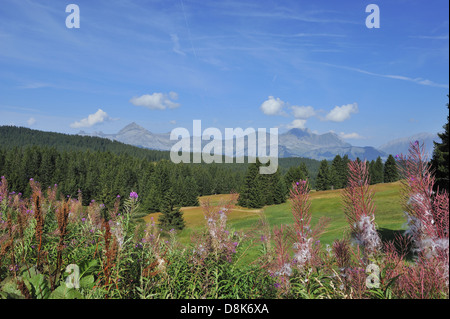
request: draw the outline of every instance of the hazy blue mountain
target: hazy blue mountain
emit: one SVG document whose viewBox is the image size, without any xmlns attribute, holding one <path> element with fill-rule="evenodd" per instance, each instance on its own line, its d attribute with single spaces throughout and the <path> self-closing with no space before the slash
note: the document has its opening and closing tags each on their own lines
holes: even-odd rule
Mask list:
<svg viewBox="0 0 450 319">
<path fill-rule="evenodd" d="M 313 133 L 308 130 L 292 129 L 287 132 L 279 136 L 279 144 L 286 148 L 286 153 L 290 155 L 284 157 L 300 156 L 320 160 L 326 159 L 331 160 L 338 154 L 342 156 L 346 155 L 353 160 L 357 158 L 370 160 L 375 159 L 379 156 L 383 158 L 387 155 L 371 146 L 362 147 L 354 146 L 344 141 L 337 135 L 331 132 L 322 134 L 317 134 Z"/>
<path fill-rule="evenodd" d="M 77 134 L 82 135 L 96 136 L 106 138 L 128 144 L 141 147 L 158 150 L 170 150 L 170 149 L 174 142 L 170 140 L 170 133 L 160 134 L 156 134 L 151 132 L 139 125 L 134 122 L 129 124 L 123 128 L 116 134 L 105 134 L 101 132 L 95 132 L 91 134 L 82 131 Z"/>
<path fill-rule="evenodd" d="M 308 130 L 303 130 L 294 128 L 278 136 L 278 151 L 279 157 L 303 157 L 320 160 L 324 159 L 331 160 L 338 154 L 342 156 L 348 155 L 351 160 L 357 158 L 370 160 L 375 159 L 379 156 L 383 158 L 387 157 L 386 153 L 369 146 L 363 147 L 354 146 L 344 141 L 337 135 L 333 133 L 315 134 Z M 170 141 L 170 133 L 157 134 L 153 133 L 133 122 L 122 129 L 116 134 L 105 134 L 101 132 L 95 132 L 91 134 L 80 132 L 79 135 L 86 135 L 97 136 L 119 141 L 124 143 L 151 149 L 160 150 L 169 150 L 177 141 Z M 233 138 L 233 143 L 222 142 L 222 152 L 228 154 L 232 154 L 236 157 L 247 155 L 254 156 L 253 148 L 249 148 L 247 143 L 248 137 L 243 137 L 239 136 Z M 236 141 L 241 142 L 244 138 L 245 146 L 243 149 L 236 149 Z M 266 144 L 270 139 L 270 135 L 267 131 L 266 136 Z M 202 141 L 202 149 L 209 141 Z M 269 155 L 269 147 L 266 147 L 266 154 Z M 254 139 L 258 142 L 258 137 L 255 135 Z M 192 136 L 190 143 L 192 147 Z"/>
<path fill-rule="evenodd" d="M 381 145 L 378 149 L 388 154 L 396 155 L 399 154 L 404 154 L 404 155 L 408 154 L 408 150 L 411 142 L 419 141 L 420 144 L 424 143 L 425 148 L 428 159 L 431 159 L 432 154 L 434 146 L 433 141 L 439 142 L 440 140 L 436 133 L 434 134 L 423 132 L 424 133 L 419 133 L 411 136 L 395 139 L 385 144 Z"/>
</svg>

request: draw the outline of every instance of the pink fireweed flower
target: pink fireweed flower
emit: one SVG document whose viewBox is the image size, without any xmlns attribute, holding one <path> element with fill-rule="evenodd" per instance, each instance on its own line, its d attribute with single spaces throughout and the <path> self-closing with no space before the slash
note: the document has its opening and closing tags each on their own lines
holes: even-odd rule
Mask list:
<svg viewBox="0 0 450 319">
<path fill-rule="evenodd" d="M 376 230 L 375 221 L 375 207 L 373 199 L 374 194 L 372 190 L 369 186 L 369 177 L 367 161 L 357 162 L 359 161 L 350 161 L 348 165 L 349 174 L 347 187 L 343 191 L 342 196 L 344 211 L 353 234 L 354 238 L 358 244 L 364 247 L 366 256 L 377 252 L 381 246 L 381 240 Z"/>
<path fill-rule="evenodd" d="M 134 199 L 138 199 L 138 194 L 136 192 L 132 191 L 129 196 L 130 198 Z"/>
<path fill-rule="evenodd" d="M 433 174 L 425 152 L 425 147 L 417 142 L 410 144 L 409 153 L 409 157 L 402 157 L 402 161 L 399 165 L 400 172 L 403 177 L 402 186 L 402 193 L 404 201 L 404 207 L 408 228 L 406 233 L 411 235 L 414 245 L 414 249 L 418 254 L 419 262 L 432 264 L 438 262 L 441 266 L 437 267 L 433 266 L 433 272 L 440 275 L 442 280 L 448 287 L 449 249 L 449 199 L 447 191 L 434 193 L 435 178 Z"/>
</svg>

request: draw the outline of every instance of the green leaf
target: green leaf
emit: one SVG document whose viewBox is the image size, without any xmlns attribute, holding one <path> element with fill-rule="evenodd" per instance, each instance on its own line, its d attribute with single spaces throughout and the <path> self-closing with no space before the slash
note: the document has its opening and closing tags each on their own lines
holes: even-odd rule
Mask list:
<svg viewBox="0 0 450 319">
<path fill-rule="evenodd" d="M 0 290 L 2 293 L 2 298 L 7 299 L 24 299 L 24 297 L 21 292 L 18 288 L 16 283 L 14 279 L 12 278 L 8 278 L 1 282 L 0 285 Z"/>
<path fill-rule="evenodd" d="M 71 288 L 67 288 L 67 286 L 63 283 L 53 291 L 49 297 L 49 299 L 83 299 L 83 298 L 82 294 L 75 289 Z"/>
<path fill-rule="evenodd" d="M 92 289 L 94 285 L 95 280 L 93 275 L 89 275 L 81 278 L 79 282 L 80 286 L 80 288 L 88 289 Z"/>
<path fill-rule="evenodd" d="M 39 299 L 47 299 L 49 296 L 51 292 L 47 282 L 44 275 L 42 274 L 37 274 L 29 276 L 27 275 L 29 274 L 24 273 L 23 276 L 24 282 L 27 283 L 27 282 L 32 285 L 31 290 L 32 295 L 36 298 Z"/>
</svg>

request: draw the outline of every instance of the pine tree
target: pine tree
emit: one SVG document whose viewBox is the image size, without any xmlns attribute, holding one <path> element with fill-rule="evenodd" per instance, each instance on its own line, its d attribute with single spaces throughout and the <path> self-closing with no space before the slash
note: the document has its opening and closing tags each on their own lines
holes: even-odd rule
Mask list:
<svg viewBox="0 0 450 319">
<path fill-rule="evenodd" d="M 199 206 L 198 195 L 198 188 L 194 178 L 191 176 L 186 176 L 182 182 L 180 183 L 182 184 L 181 188 L 183 201 L 178 205 L 182 206 Z"/>
<path fill-rule="evenodd" d="M 341 178 L 341 182 L 342 188 L 345 188 L 347 185 L 349 172 L 348 165 L 350 162 L 350 160 L 347 154 L 345 154 L 342 159 L 342 166 L 343 168 Z"/>
<path fill-rule="evenodd" d="M 384 165 L 384 183 L 389 183 L 394 182 L 398 180 L 398 176 L 397 165 L 395 160 L 393 156 L 390 154 L 387 159 Z"/>
<path fill-rule="evenodd" d="M 309 173 L 308 171 L 305 163 L 301 163 L 300 165 L 295 167 L 295 166 L 289 168 L 289 169 L 285 175 L 284 181 L 288 192 L 293 183 L 297 182 L 300 180 L 305 180 L 309 178 Z"/>
<path fill-rule="evenodd" d="M 321 190 L 326 190 L 330 189 L 330 178 L 328 161 L 324 159 L 320 163 L 318 174 L 316 181 L 316 189 L 320 191 Z"/>
<path fill-rule="evenodd" d="M 369 170 L 370 182 L 371 186 L 373 184 L 382 183 L 384 178 L 383 179 L 384 171 L 384 166 L 380 156 L 379 156 L 376 161 L 372 160 L 369 164 Z"/>
<path fill-rule="evenodd" d="M 447 114 L 447 123 L 443 127 L 445 132 L 437 133 L 442 142 L 434 142 L 434 146 L 433 155 L 431 161 L 431 166 L 435 173 L 435 185 L 436 189 L 449 191 L 449 127 L 449 117 Z M 447 103 L 447 108 L 449 108 L 449 103 Z"/>
<path fill-rule="evenodd" d="M 279 166 L 277 170 L 274 174 L 263 174 L 259 176 L 261 182 L 260 186 L 261 188 L 261 192 L 263 196 L 263 205 L 270 205 L 284 203 L 286 200 L 287 193 L 287 189 L 280 171 Z"/>
<path fill-rule="evenodd" d="M 285 202 L 287 198 L 286 185 L 283 178 L 281 176 L 277 170 L 278 176 L 278 177 L 276 180 L 276 182 L 274 192 L 274 204 L 281 204 Z"/>
<path fill-rule="evenodd" d="M 181 212 L 180 207 L 175 207 L 173 198 L 174 196 L 171 189 L 163 195 L 161 202 L 160 210 L 161 214 L 158 219 L 159 224 L 165 231 L 172 229 L 180 230 L 184 229 L 185 225 L 185 221 L 183 217 L 183 213 Z"/>
<path fill-rule="evenodd" d="M 345 187 L 346 179 L 346 164 L 343 159 L 340 155 L 336 155 L 332 162 L 330 169 L 330 180 L 331 186 L 335 189 L 340 189 Z M 348 161 L 348 157 L 347 155 L 347 159 Z"/>
<path fill-rule="evenodd" d="M 247 170 L 239 197 L 238 204 L 243 207 L 254 208 L 261 208 L 264 204 L 264 199 L 262 195 L 261 180 L 259 172 L 259 168 L 262 164 L 258 161 L 249 165 Z"/>
</svg>

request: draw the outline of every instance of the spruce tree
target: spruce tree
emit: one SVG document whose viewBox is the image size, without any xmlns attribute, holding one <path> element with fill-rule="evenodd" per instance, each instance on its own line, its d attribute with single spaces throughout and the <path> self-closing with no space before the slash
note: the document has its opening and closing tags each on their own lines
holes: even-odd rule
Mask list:
<svg viewBox="0 0 450 319">
<path fill-rule="evenodd" d="M 298 166 L 294 166 L 290 167 L 285 175 L 284 182 L 286 185 L 288 192 L 291 187 L 292 187 L 292 183 L 298 182 L 300 180 L 305 180 L 310 177 L 309 176 L 309 172 L 308 171 L 305 163 L 302 163 Z"/>
<path fill-rule="evenodd" d="M 271 174 L 262 175 L 262 177 L 266 177 L 269 181 L 267 188 L 265 191 L 266 196 L 265 205 L 280 204 L 285 202 L 287 194 L 286 190 L 286 186 L 283 178 L 280 171 L 280 166 L 275 173 Z"/>
<path fill-rule="evenodd" d="M 390 153 L 384 165 L 384 183 L 390 183 L 394 182 L 398 180 L 398 175 L 397 166 L 396 162 L 394 158 Z"/>
<path fill-rule="evenodd" d="M 159 224 L 163 229 L 167 231 L 171 229 L 182 230 L 185 226 L 185 221 L 183 217 L 183 213 L 181 212 L 180 207 L 177 207 L 174 205 L 173 194 L 172 190 L 170 188 L 163 196 L 161 203 L 160 210 L 161 214 L 158 219 Z"/>
<path fill-rule="evenodd" d="M 434 142 L 434 146 L 433 155 L 431 161 L 431 166 L 434 171 L 435 175 L 435 189 L 439 188 L 440 191 L 445 190 L 449 193 L 449 117 L 447 114 L 447 123 L 443 126 L 444 130 L 442 133 L 438 133 L 438 136 L 441 140 L 441 142 Z M 449 108 L 449 104 L 447 102 L 447 108 Z"/>
<path fill-rule="evenodd" d="M 249 165 L 244 180 L 241 190 L 238 202 L 239 206 L 251 208 L 261 208 L 264 204 L 264 200 L 262 194 L 261 184 L 261 180 L 259 172 L 260 162 L 258 161 Z"/>
<path fill-rule="evenodd" d="M 326 190 L 330 189 L 330 178 L 328 161 L 324 159 L 320 163 L 320 165 L 316 181 L 316 189 L 320 191 L 321 190 Z"/>
<path fill-rule="evenodd" d="M 342 169 L 341 182 L 342 188 L 344 188 L 347 186 L 348 176 L 348 165 L 350 161 L 350 160 L 347 154 L 345 154 L 342 159 L 342 163 L 343 171 Z"/>
<path fill-rule="evenodd" d="M 370 182 L 371 186 L 373 184 L 382 183 L 384 178 L 383 179 L 384 171 L 384 166 L 380 156 L 379 156 L 376 161 L 372 160 L 369 164 L 369 170 Z"/>
<path fill-rule="evenodd" d="M 186 176 L 182 182 L 182 194 L 183 202 L 180 203 L 180 206 L 199 206 L 198 195 L 198 188 L 194 178 L 191 176 Z"/>
<path fill-rule="evenodd" d="M 280 177 L 282 176 L 279 176 L 276 182 L 274 193 L 274 204 L 280 204 L 286 202 L 287 194 L 286 189 L 286 185 L 283 178 Z"/>
<path fill-rule="evenodd" d="M 344 161 L 342 157 L 338 154 L 339 155 L 336 155 L 331 164 L 330 171 L 330 182 L 334 189 L 340 189 L 345 187 L 346 177 L 346 169 Z"/>
</svg>

